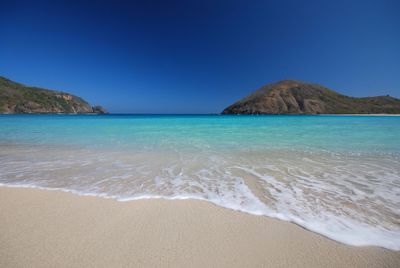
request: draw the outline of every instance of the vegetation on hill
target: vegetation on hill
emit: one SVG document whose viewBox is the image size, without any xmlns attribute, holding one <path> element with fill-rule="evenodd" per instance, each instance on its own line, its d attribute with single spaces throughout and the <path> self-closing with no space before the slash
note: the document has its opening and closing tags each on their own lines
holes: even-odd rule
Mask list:
<svg viewBox="0 0 400 268">
<path fill-rule="evenodd" d="M 358 98 L 343 95 L 320 85 L 301 82 L 293 80 L 285 80 L 277 83 L 267 85 L 262 87 L 250 95 L 226 108 L 222 113 L 225 114 L 387 114 L 400 114 L 400 100 L 389 96 L 385 96 Z"/>
<path fill-rule="evenodd" d="M 87 102 L 81 98 L 64 92 L 45 89 L 41 88 L 26 86 L 3 77 L 0 77 L 0 113 L 6 114 L 43 113 L 65 113 L 69 114 L 86 113 L 106 113 L 105 109 L 100 106 L 93 107 Z"/>
</svg>

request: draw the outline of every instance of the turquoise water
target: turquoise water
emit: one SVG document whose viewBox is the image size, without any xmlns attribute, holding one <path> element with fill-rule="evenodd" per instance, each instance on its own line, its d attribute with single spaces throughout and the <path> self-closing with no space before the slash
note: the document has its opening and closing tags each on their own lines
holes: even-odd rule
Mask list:
<svg viewBox="0 0 400 268">
<path fill-rule="evenodd" d="M 8 115 L 0 117 L 1 122 L 0 141 L 5 142 L 44 144 L 58 144 L 92 146 L 114 146 L 138 148 L 161 148 L 170 149 L 180 147 L 196 149 L 206 149 L 212 147 L 219 149 L 249 149 L 272 148 L 324 150 L 347 152 L 367 152 L 400 153 L 400 117 L 391 117 L 329 116 L 202 116 L 146 115 L 74 116 L 62 115 L 52 116 L 42 115 L 34 116 Z"/>
<path fill-rule="evenodd" d="M 400 250 L 400 117 L 368 116 L 230 116 L 208 115 L 111 115 L 101 116 L 79 115 L 0 115 L 0 183 L 9 186 L 48 188 L 113 198 L 123 201 L 145 198 L 196 199 L 207 200 L 221 206 L 249 213 L 268 216 L 294 222 L 306 228 L 341 242 L 353 245 L 374 245 Z"/>
</svg>

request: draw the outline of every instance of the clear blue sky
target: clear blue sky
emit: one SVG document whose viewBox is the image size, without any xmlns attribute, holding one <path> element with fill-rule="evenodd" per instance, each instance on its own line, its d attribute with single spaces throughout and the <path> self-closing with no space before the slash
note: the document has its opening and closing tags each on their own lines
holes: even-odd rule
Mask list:
<svg viewBox="0 0 400 268">
<path fill-rule="evenodd" d="M 236 1 L 232 0 L 170 1 L 36 1 L 0 0 L 0 75 L 27 84 L 66 91 L 81 96 L 93 104 L 103 104 L 110 112 L 138 113 L 209 113 L 220 112 L 228 105 L 263 85 L 274 81 L 291 78 L 318 83 L 352 96 L 392 95 L 400 98 L 400 1 L 377 0 L 349 1 Z"/>
</svg>

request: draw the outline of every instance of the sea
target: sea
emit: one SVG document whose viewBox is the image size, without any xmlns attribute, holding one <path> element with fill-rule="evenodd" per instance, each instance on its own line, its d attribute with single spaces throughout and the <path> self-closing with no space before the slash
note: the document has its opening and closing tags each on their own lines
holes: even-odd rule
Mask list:
<svg viewBox="0 0 400 268">
<path fill-rule="evenodd" d="M 222 207 L 256 215 L 270 217 L 292 222 L 304 228 L 345 244 L 360 246 L 377 246 L 400 251 L 400 117 L 390 116 L 343 116 L 329 115 L 307 116 L 272 115 L 258 116 L 234 115 L 0 115 L 0 185 L 11 187 L 26 187 L 65 191 L 81 195 L 91 195 L 123 201 L 154 198 L 204 200 Z"/>
</svg>

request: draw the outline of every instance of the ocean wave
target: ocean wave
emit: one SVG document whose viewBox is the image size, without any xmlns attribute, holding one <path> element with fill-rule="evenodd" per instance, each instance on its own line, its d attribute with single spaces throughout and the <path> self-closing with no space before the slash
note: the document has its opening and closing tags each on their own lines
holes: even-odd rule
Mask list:
<svg viewBox="0 0 400 268">
<path fill-rule="evenodd" d="M 125 201 L 151 198 L 204 200 L 222 207 L 252 214 L 271 217 L 295 223 L 307 229 L 346 244 L 360 246 L 378 246 L 400 251 L 400 166 L 399 159 L 390 155 L 342 155 L 328 153 L 286 150 L 252 151 L 217 151 L 213 150 L 198 152 L 177 150 L 171 151 L 148 151 L 120 150 L 110 151 L 102 149 L 95 150 L 84 148 L 52 147 L 34 148 L 27 146 L 17 147 L 11 146 L 0 151 L 0 185 L 16 187 L 26 187 L 65 191 L 81 195 L 88 195 Z"/>
</svg>

